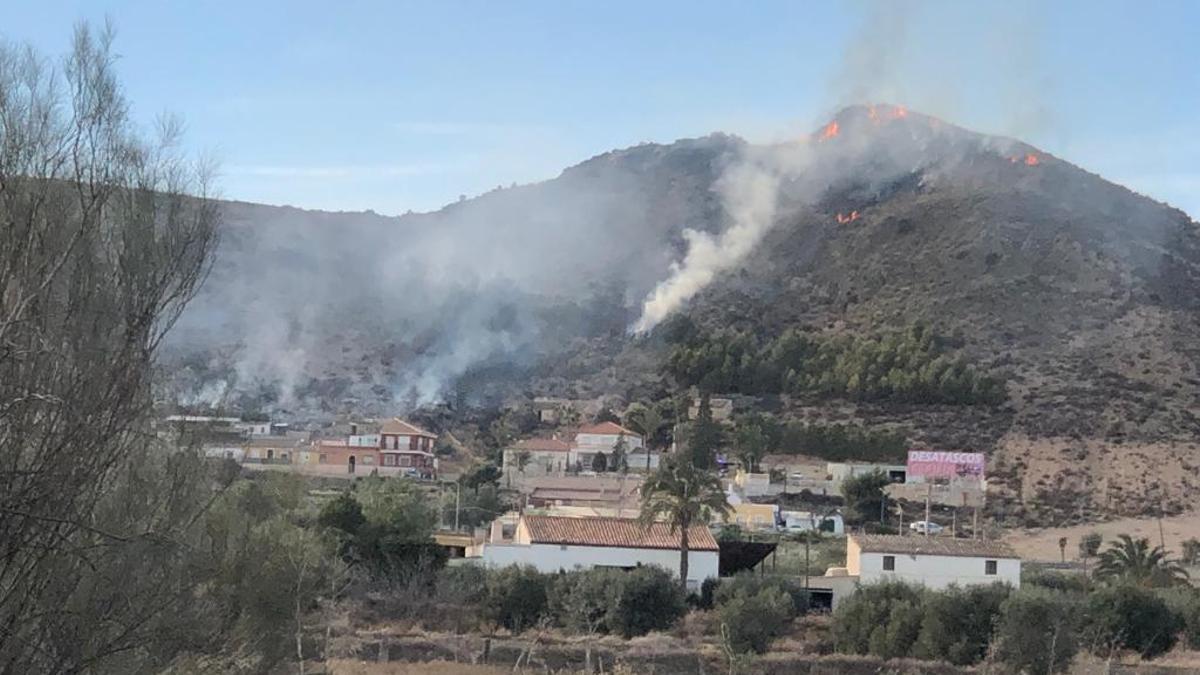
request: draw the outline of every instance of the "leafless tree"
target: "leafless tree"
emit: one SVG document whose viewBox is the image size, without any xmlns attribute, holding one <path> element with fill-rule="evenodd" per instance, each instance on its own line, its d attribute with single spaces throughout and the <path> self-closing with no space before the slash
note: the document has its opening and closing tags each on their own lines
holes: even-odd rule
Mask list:
<svg viewBox="0 0 1200 675">
<path fill-rule="evenodd" d="M 0 43 L 0 673 L 95 671 L 104 660 L 145 645 L 146 632 L 156 618 L 188 597 L 188 569 L 163 562 L 178 557 L 189 545 L 175 534 L 195 526 L 205 499 L 188 458 L 151 455 L 149 377 L 156 349 L 206 275 L 219 221 L 218 205 L 208 198 L 210 171 L 184 157 L 178 146 L 180 124 L 168 118 L 160 122 L 156 139 L 146 141 L 135 130 L 114 71 L 113 30 L 77 27 L 70 53 L 58 66 L 29 49 Z M 138 561 L 163 563 L 150 570 Z"/>
</svg>

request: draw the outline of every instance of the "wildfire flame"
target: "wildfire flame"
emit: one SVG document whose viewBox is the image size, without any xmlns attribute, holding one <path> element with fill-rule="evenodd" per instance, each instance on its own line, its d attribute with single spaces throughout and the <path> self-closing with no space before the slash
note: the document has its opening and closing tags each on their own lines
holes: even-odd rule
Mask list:
<svg viewBox="0 0 1200 675">
<path fill-rule="evenodd" d="M 1039 164 L 1040 160 L 1036 155 L 1032 153 L 1028 153 L 1025 157 L 1024 161 L 1026 165 L 1031 166 L 1035 166 Z"/>
<path fill-rule="evenodd" d="M 848 214 L 840 213 L 836 214 L 836 219 L 839 224 L 846 224 L 858 219 L 860 214 L 857 210 L 853 210 Z"/>
<path fill-rule="evenodd" d="M 839 132 L 839 127 L 838 122 L 834 120 L 824 127 L 821 136 L 821 140 L 832 138 L 837 136 Z"/>
<path fill-rule="evenodd" d="M 891 112 L 891 116 L 893 119 L 897 119 L 906 117 L 908 113 L 906 108 L 902 106 L 894 106 Z"/>
</svg>

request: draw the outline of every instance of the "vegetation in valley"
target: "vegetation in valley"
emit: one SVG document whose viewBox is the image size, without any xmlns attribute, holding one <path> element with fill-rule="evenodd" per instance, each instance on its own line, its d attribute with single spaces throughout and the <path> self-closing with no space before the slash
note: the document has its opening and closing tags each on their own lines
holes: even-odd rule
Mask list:
<svg viewBox="0 0 1200 675">
<path fill-rule="evenodd" d="M 705 391 L 726 393 L 812 395 L 817 397 L 918 404 L 997 405 L 1005 400 L 1004 381 L 968 363 L 951 340 L 937 335 L 929 326 L 917 324 L 905 331 L 879 336 L 825 335 L 790 329 L 775 338 L 728 330 L 702 333 L 685 317 L 679 317 L 663 330 L 672 348 L 663 369 L 681 386 L 696 386 Z"/>
</svg>

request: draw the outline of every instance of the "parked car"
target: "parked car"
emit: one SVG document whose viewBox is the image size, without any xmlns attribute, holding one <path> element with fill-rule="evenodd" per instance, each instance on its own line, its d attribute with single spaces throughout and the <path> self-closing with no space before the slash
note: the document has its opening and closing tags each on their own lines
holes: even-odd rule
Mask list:
<svg viewBox="0 0 1200 675">
<path fill-rule="evenodd" d="M 807 477 L 803 473 L 799 472 L 794 472 L 790 474 L 790 479 L 793 481 L 802 481 Z"/>
<path fill-rule="evenodd" d="M 909 528 L 920 534 L 925 534 L 936 535 L 942 532 L 946 528 L 936 523 L 928 521 L 915 521 L 910 524 Z"/>
</svg>

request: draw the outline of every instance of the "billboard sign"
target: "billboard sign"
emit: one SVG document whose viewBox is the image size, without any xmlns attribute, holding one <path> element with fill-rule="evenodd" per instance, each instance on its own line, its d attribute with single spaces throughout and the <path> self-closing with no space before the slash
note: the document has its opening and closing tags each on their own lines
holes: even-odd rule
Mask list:
<svg viewBox="0 0 1200 675">
<path fill-rule="evenodd" d="M 983 480 L 986 459 L 982 453 L 950 452 L 919 450 L 909 450 L 907 461 L 907 474 L 909 482 L 915 478 L 928 480 L 935 479 L 968 479 Z"/>
</svg>

